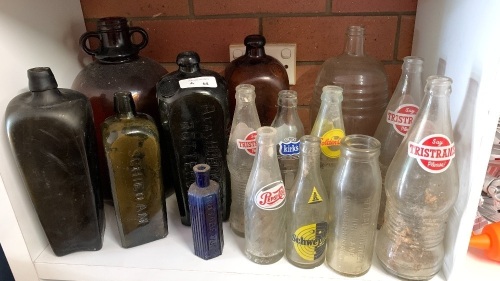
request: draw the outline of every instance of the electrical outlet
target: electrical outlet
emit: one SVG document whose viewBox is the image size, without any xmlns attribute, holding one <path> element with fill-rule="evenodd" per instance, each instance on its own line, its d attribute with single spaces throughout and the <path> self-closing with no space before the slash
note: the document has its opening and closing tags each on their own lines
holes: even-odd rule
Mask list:
<svg viewBox="0 0 500 281">
<path fill-rule="evenodd" d="M 268 43 L 264 46 L 266 54 L 271 56 L 275 58 L 281 62 L 285 68 L 287 72 L 289 80 L 289 85 L 295 85 L 296 79 L 296 44 L 288 43 Z M 231 61 L 241 56 L 245 53 L 246 49 L 243 44 L 231 44 L 229 47 L 230 61 Z"/>
</svg>

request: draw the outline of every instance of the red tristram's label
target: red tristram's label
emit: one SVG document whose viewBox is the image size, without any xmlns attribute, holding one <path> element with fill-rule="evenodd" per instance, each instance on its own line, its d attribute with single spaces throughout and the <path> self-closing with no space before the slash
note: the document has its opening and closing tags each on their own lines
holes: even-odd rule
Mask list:
<svg viewBox="0 0 500 281">
<path fill-rule="evenodd" d="M 408 155 L 411 157 L 416 158 L 420 166 L 426 171 L 432 173 L 440 173 L 446 171 L 455 156 L 455 147 L 454 145 L 447 136 L 440 134 L 433 134 L 424 138 L 418 143 L 411 141 L 408 144 Z"/>
<path fill-rule="evenodd" d="M 273 210 L 278 209 L 284 205 L 286 200 L 286 193 L 285 188 L 282 181 L 276 181 L 261 188 L 256 194 L 254 198 L 255 204 L 260 208 L 264 210 Z"/>
<path fill-rule="evenodd" d="M 419 107 L 413 104 L 402 104 L 394 111 L 388 110 L 387 115 L 387 123 L 392 124 L 396 132 L 405 137 L 410 127 L 413 122 L 414 118 L 418 111 Z"/>
<path fill-rule="evenodd" d="M 253 131 L 246 135 L 246 136 L 244 140 L 240 139 L 237 139 L 237 146 L 239 149 L 243 149 L 250 155 L 255 156 L 257 147 L 256 139 L 257 135 L 257 131 Z"/>
</svg>

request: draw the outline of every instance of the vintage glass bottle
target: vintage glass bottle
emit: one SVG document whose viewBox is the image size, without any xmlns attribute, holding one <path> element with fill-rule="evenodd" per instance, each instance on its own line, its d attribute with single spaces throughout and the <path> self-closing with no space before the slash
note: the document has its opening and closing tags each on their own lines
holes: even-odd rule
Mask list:
<svg viewBox="0 0 500 281">
<path fill-rule="evenodd" d="M 182 224 L 190 225 L 189 210 L 187 192 L 194 179 L 192 168 L 199 163 L 205 163 L 211 166 L 210 178 L 219 183 L 221 195 L 223 216 L 224 220 L 229 219 L 230 193 L 230 186 L 229 175 L 225 155 L 227 149 L 229 122 L 229 116 L 226 81 L 220 75 L 213 71 L 200 68 L 200 56 L 195 52 L 190 51 L 178 54 L 176 62 L 179 67 L 178 71 L 167 74 L 157 84 L 158 101 L 160 110 L 162 135 L 164 142 L 164 157 L 169 157 L 169 167 L 174 175 L 173 182 L 175 188 Z"/>
<path fill-rule="evenodd" d="M 96 58 L 93 62 L 85 66 L 78 74 L 74 80 L 71 88 L 81 92 L 89 98 L 92 105 L 97 138 L 102 140 L 101 131 L 101 125 L 107 117 L 114 115 L 113 94 L 118 91 L 127 91 L 131 92 L 138 111 L 152 116 L 159 127 L 159 116 L 155 85 L 167 71 L 158 63 L 151 59 L 139 56 L 139 51 L 148 44 L 148 36 L 145 30 L 139 27 L 129 27 L 125 17 L 108 17 L 97 20 L 97 31 L 86 32 L 80 38 L 80 46 L 88 54 Z M 102 183 L 105 199 L 111 199 L 111 191 L 103 144 L 99 140 L 98 147 L 99 163 Z M 167 192 L 172 193 L 173 189 L 170 185 L 170 171 L 165 164 L 164 174 L 167 178 Z M 131 41 L 132 35 L 138 33 L 142 39 L 141 43 L 136 44 Z M 98 40 L 98 45 L 94 50 L 87 46 L 91 38 Z"/>
<path fill-rule="evenodd" d="M 279 163 L 283 181 L 287 192 L 289 192 L 294 183 L 295 177 L 299 163 L 300 143 L 299 139 L 304 135 L 304 128 L 297 112 L 297 92 L 290 90 L 283 90 L 279 92 L 278 99 L 278 111 L 276 116 L 271 125 L 273 127 L 277 129 L 277 137 L 278 145 L 277 150 Z"/>
<path fill-rule="evenodd" d="M 343 97 L 342 96 L 342 88 L 335 86 L 325 86 L 321 97 L 322 103 L 317 117 L 311 132 L 311 135 L 316 136 L 321 138 L 321 148 L 320 165 L 321 173 L 324 185 L 329 194 L 332 184 L 332 174 L 336 167 L 341 153 L 340 150 L 340 141 L 345 136 L 341 105 Z"/>
<path fill-rule="evenodd" d="M 222 223 L 222 208 L 219 187 L 218 183 L 210 179 L 210 166 L 206 164 L 198 164 L 193 167 L 196 182 L 192 183 L 188 191 L 188 198 L 190 213 L 191 225 L 195 255 L 206 260 L 214 258 L 222 254 L 224 243 Z"/>
<path fill-rule="evenodd" d="M 276 103 L 279 91 L 289 89 L 289 82 L 286 70 L 282 64 L 276 59 L 270 56 L 266 55 L 264 47 L 266 43 L 265 37 L 261 35 L 250 35 L 245 38 L 244 43 L 246 47 L 246 51 L 244 55 L 232 61 L 225 69 L 225 78 L 228 83 L 231 116 L 233 114 L 235 106 L 235 100 L 234 98 L 237 86 L 241 84 L 251 84 L 255 86 L 256 98 L 256 105 L 259 117 L 263 126 L 269 126 L 272 122 L 277 112 Z"/>
<path fill-rule="evenodd" d="M 344 53 L 339 56 L 330 58 L 324 62 L 319 73 L 315 83 L 314 93 L 310 105 L 310 119 L 312 123 L 315 120 L 320 106 L 320 97 L 322 93 L 322 88 L 326 85 L 335 85 L 344 88 L 344 100 L 342 104 L 343 116 L 346 134 L 363 134 L 373 136 L 376 128 L 385 110 L 388 99 L 388 85 L 386 72 L 382 63 L 364 53 L 364 28 L 360 26 L 351 26 L 347 29 Z"/>
<path fill-rule="evenodd" d="M 134 102 L 130 92 L 116 92 L 114 96 L 115 115 L 106 119 L 102 126 L 102 133 L 109 171 L 114 205 L 122 247 L 127 248 L 144 244 L 164 237 L 168 234 L 167 217 L 161 170 L 161 162 L 158 130 L 153 119 L 148 115 L 136 112 Z"/>
<path fill-rule="evenodd" d="M 332 176 L 333 186 L 331 187 L 329 211 L 330 217 L 330 230 L 328 236 L 328 244 L 326 256 L 326 262 L 334 271 L 347 276 L 359 276 L 365 274 L 371 266 L 376 232 L 377 220 L 382 185 L 381 180 L 381 174 L 378 159 L 380 151 L 380 143 L 377 139 L 364 135 L 347 135 L 341 142 L 341 156 L 337 168 Z"/>
<path fill-rule="evenodd" d="M 256 140 L 257 134 L 256 130 L 261 127 L 255 104 L 255 87 L 248 84 L 240 84 L 236 89 L 236 106 L 235 113 L 233 118 L 227 153 L 227 163 L 231 178 L 231 206 L 230 225 L 233 232 L 238 235 L 243 237 L 245 232 L 244 219 L 245 221 L 244 212 L 245 190 L 252 168 L 257 148 Z"/>
<path fill-rule="evenodd" d="M 314 136 L 306 135 L 300 139 L 301 144 L 300 163 L 297 176 L 290 193 L 287 193 L 288 198 L 286 220 L 286 256 L 289 262 L 297 267 L 306 268 L 313 268 L 323 264 L 325 256 L 326 243 L 328 228 L 328 196 L 322 181 L 320 171 L 320 138 Z"/>
<path fill-rule="evenodd" d="M 449 97 L 451 92 L 451 79 L 445 76 L 429 76 L 427 80 L 424 97 L 419 110 L 412 125 L 394 157 L 388 169 L 385 180 L 386 193 L 387 197 L 385 215 L 385 221 L 377 236 L 376 253 L 383 267 L 390 273 L 405 279 L 418 280 L 424 280 L 432 278 L 441 269 L 444 256 L 444 250 L 443 239 L 445 234 L 448 216 L 457 198 L 459 183 L 455 158 L 455 148 L 450 113 Z"/>
<path fill-rule="evenodd" d="M 6 107 L 5 118 L 8 139 L 21 175 L 44 231 L 55 254 L 61 256 L 78 251 L 93 251 L 101 249 L 105 224 L 96 153 L 96 140 L 92 117 L 92 110 L 87 98 L 82 94 L 72 90 L 59 88 L 50 68 L 46 67 L 28 69 L 29 91 L 13 98 Z"/>
<path fill-rule="evenodd" d="M 286 198 L 286 193 L 284 185 L 282 181 L 276 150 L 276 136 L 277 132 L 275 128 L 265 126 L 257 129 L 257 154 L 254 160 L 251 173 L 246 187 L 245 196 L 245 255 L 252 261 L 259 264 L 270 264 L 278 261 L 284 255 L 285 249 L 285 220 L 286 210 L 285 206 Z"/>
<path fill-rule="evenodd" d="M 413 56 L 409 56 L 404 58 L 401 77 L 387 107 L 374 135 L 381 143 L 379 162 L 382 175 L 382 184 L 384 182 L 385 176 L 387 169 L 402 141 L 409 129 L 418 111 L 423 94 L 422 79 L 421 75 L 423 68 L 423 59 Z M 382 190 L 382 194 L 377 228 L 380 228 L 383 223 L 383 219 L 385 208 L 385 200 L 386 202 L 384 183 Z"/>
</svg>

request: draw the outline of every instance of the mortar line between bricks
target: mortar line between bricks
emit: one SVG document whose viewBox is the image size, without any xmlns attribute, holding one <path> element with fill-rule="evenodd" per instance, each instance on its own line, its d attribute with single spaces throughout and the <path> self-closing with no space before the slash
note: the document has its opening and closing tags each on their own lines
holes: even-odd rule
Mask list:
<svg viewBox="0 0 500 281">
<path fill-rule="evenodd" d="M 395 36 L 394 46 L 393 55 L 393 59 L 398 59 L 399 44 L 401 28 L 401 22 L 402 17 L 400 16 L 398 16 L 397 28 Z"/>
<path fill-rule="evenodd" d="M 193 0 L 188 0 L 189 16 L 190 18 L 194 18 L 196 17 L 194 11 L 194 5 Z"/>
<path fill-rule="evenodd" d="M 332 14 L 332 7 L 333 3 L 331 3 L 335 0 L 327 0 L 326 3 L 325 12 L 329 14 Z"/>
</svg>

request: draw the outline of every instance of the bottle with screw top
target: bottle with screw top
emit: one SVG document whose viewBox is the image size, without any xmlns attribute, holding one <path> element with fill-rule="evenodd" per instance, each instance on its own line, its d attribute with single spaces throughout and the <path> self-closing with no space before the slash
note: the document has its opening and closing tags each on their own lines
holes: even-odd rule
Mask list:
<svg viewBox="0 0 500 281">
<path fill-rule="evenodd" d="M 425 280 L 430 279 L 441 270 L 444 256 L 444 250 L 443 239 L 445 234 L 448 216 L 457 198 L 459 183 L 455 158 L 455 148 L 450 113 L 449 97 L 451 92 L 452 80 L 445 76 L 428 76 L 425 88 L 425 95 L 412 125 L 396 153 L 388 169 L 385 180 L 385 187 L 387 197 L 385 215 L 385 221 L 377 236 L 376 253 L 382 265 L 388 272 L 404 279 L 417 280 Z"/>
</svg>

